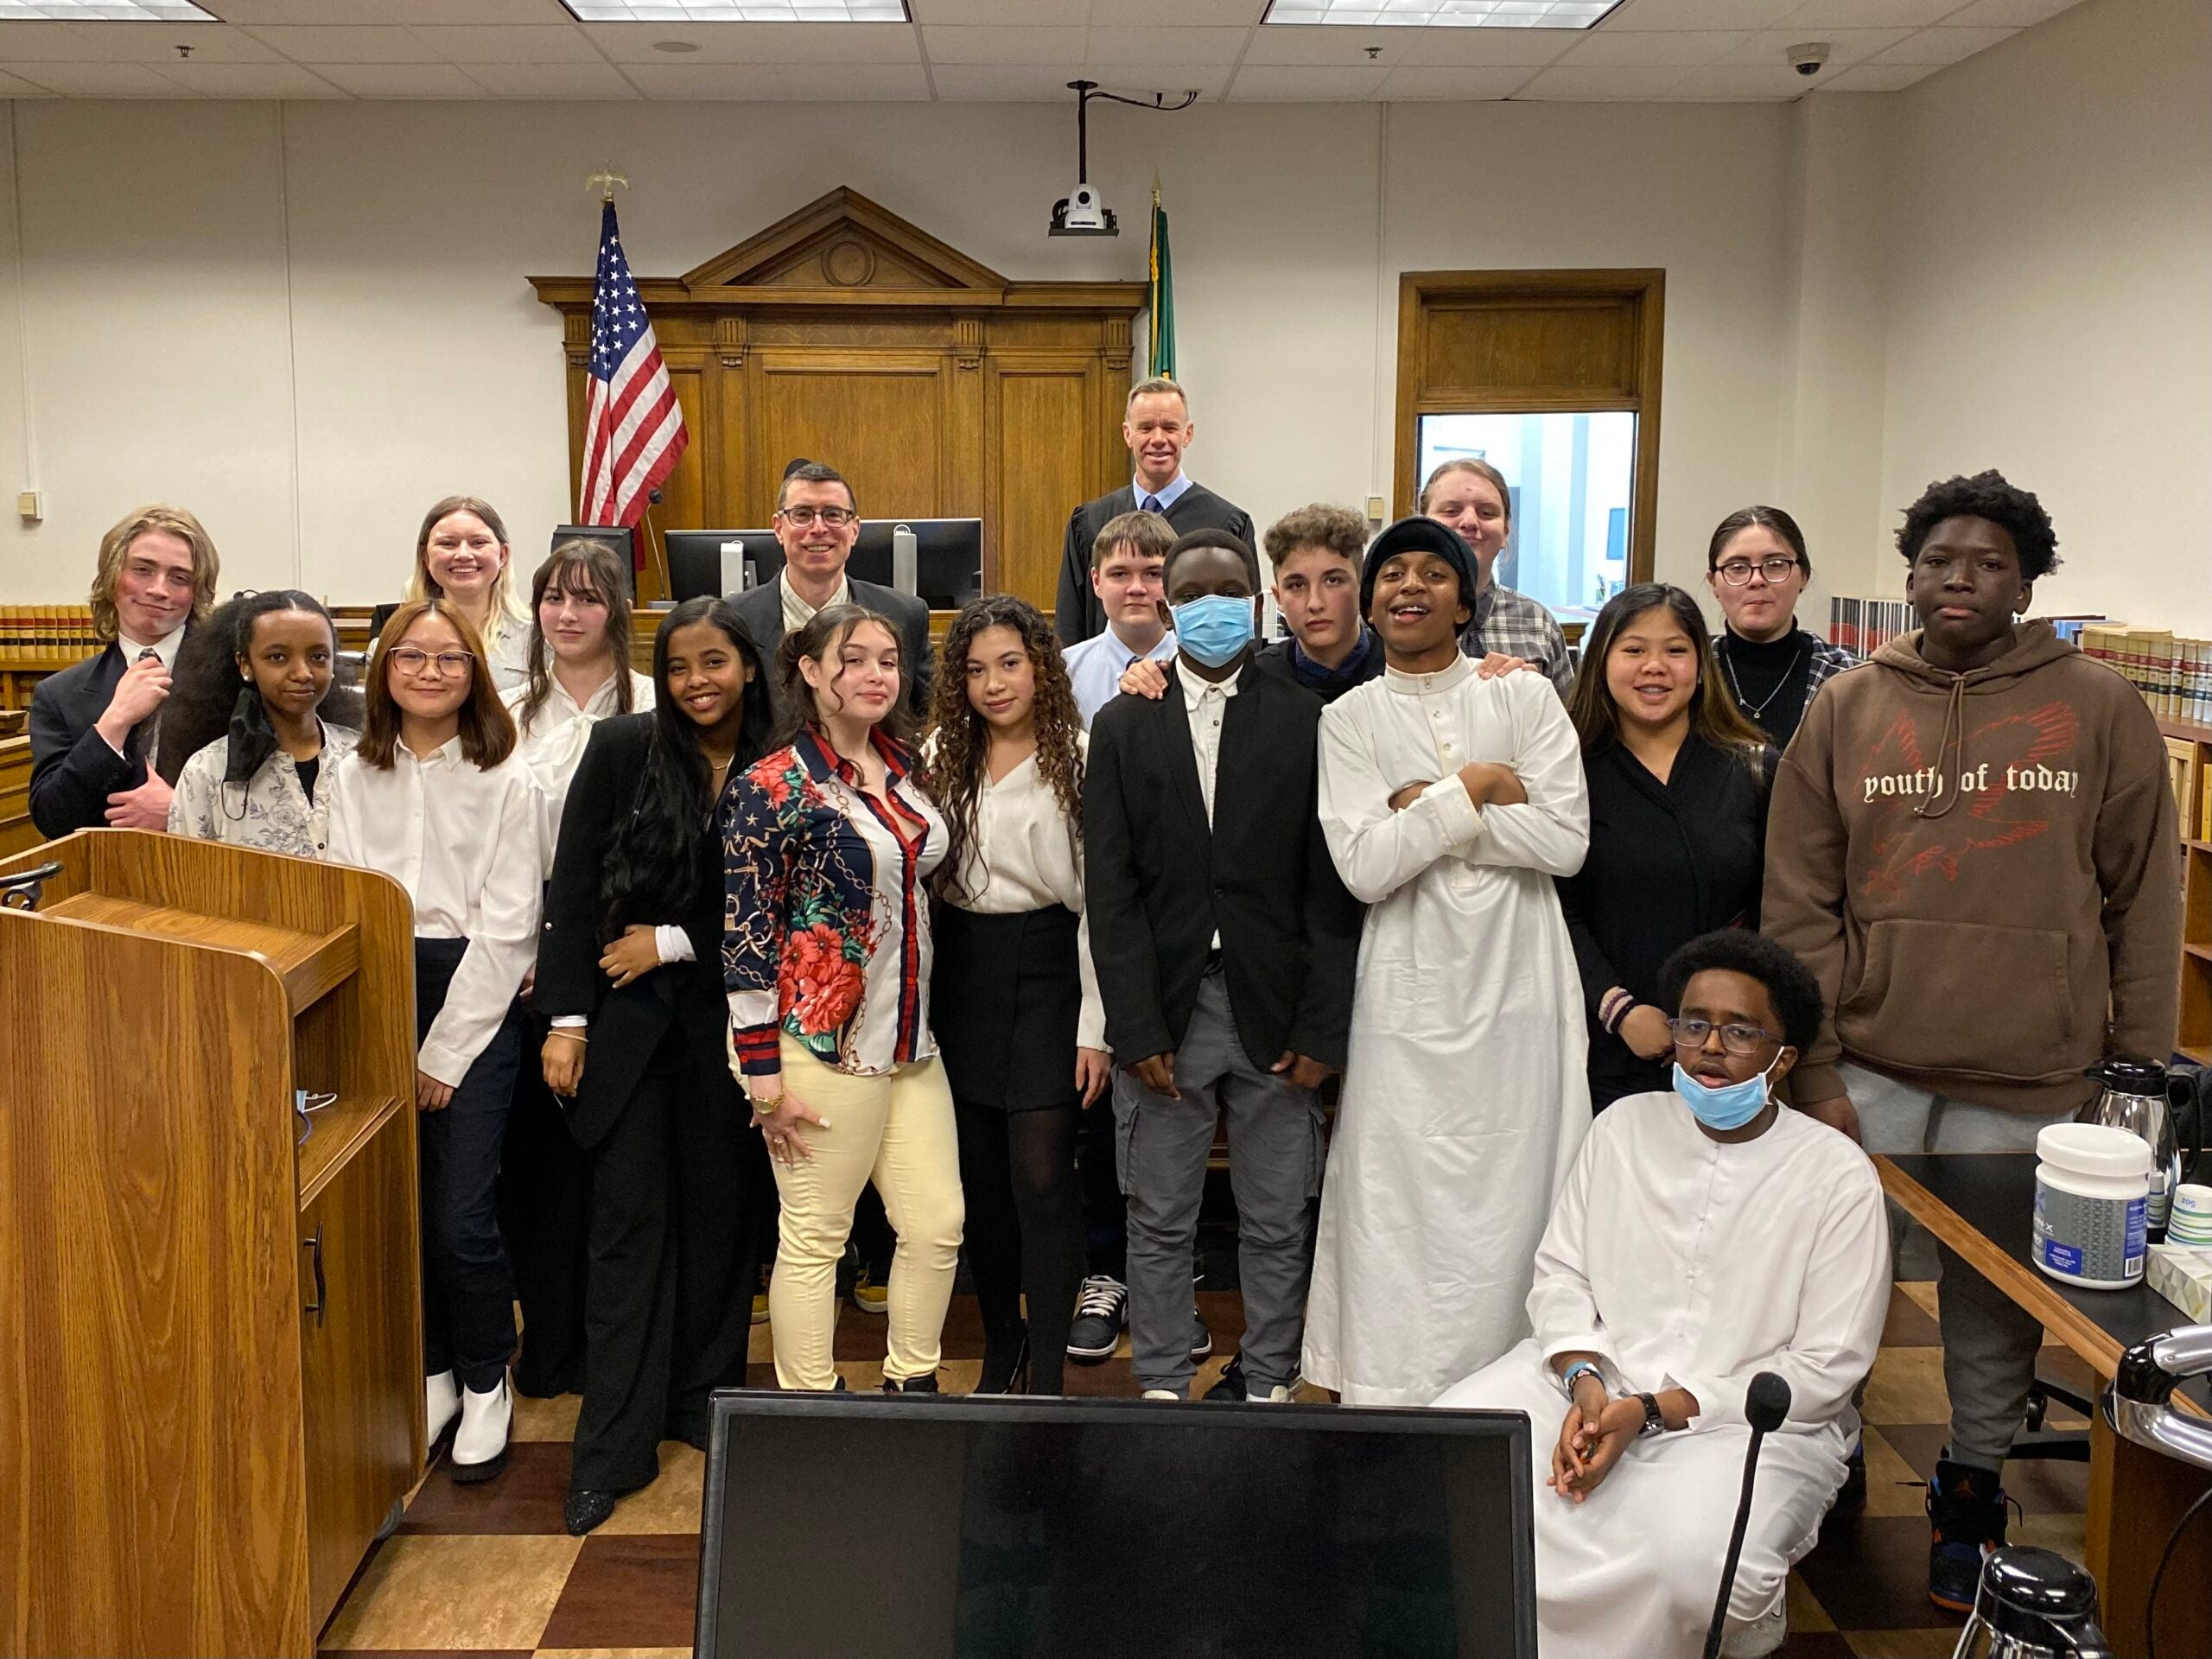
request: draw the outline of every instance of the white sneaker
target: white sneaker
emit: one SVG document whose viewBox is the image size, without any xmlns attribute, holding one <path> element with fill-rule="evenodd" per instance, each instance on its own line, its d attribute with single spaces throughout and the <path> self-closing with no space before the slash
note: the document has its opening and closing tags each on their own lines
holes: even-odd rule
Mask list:
<svg viewBox="0 0 2212 1659">
<path fill-rule="evenodd" d="M 486 1480 L 498 1472 L 505 1461 L 512 1414 L 512 1396 L 504 1372 L 498 1384 L 490 1391 L 465 1390 L 461 1408 L 461 1421 L 454 1435 L 452 1454 L 454 1480 L 464 1484 Z"/>
<path fill-rule="evenodd" d="M 426 1377 L 426 1448 L 434 1446 L 460 1411 L 460 1399 L 454 1374 L 450 1370 Z"/>
<path fill-rule="evenodd" d="M 1786 1600 L 1778 1599 L 1767 1614 L 1747 1623 L 1731 1617 L 1725 1622 L 1723 1637 L 1719 1651 L 1723 1659 L 1764 1659 L 1777 1651 L 1787 1637 Z"/>
<path fill-rule="evenodd" d="M 1249 1393 L 1247 1398 L 1249 1403 L 1276 1404 L 1291 1402 L 1294 1397 L 1290 1388 L 1285 1385 L 1277 1385 L 1262 1393 Z"/>
<path fill-rule="evenodd" d="M 1185 1397 L 1173 1390 L 1160 1389 L 1144 1390 L 1142 1396 L 1143 1400 L 1173 1402 L 1181 1400 Z"/>
</svg>

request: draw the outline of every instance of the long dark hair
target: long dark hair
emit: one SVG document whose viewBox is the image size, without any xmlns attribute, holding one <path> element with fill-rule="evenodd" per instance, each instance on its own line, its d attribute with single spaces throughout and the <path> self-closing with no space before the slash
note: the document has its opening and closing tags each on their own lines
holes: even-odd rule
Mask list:
<svg viewBox="0 0 2212 1659">
<path fill-rule="evenodd" d="M 682 601 L 662 620 L 655 636 L 652 663 L 655 694 L 652 735 L 635 800 L 617 824 L 607 848 L 601 887 L 604 937 L 611 938 L 632 922 L 675 919 L 699 899 L 696 843 L 712 827 L 711 772 L 697 737 L 697 728 L 667 689 L 671 635 L 679 629 L 703 622 L 722 633 L 753 673 L 744 696 L 739 740 L 729 774 L 740 773 L 768 750 L 772 696 L 760 654 L 726 600 L 711 594 Z"/>
<path fill-rule="evenodd" d="M 1080 828 L 1084 769 L 1081 722 L 1053 627 L 1032 604 L 1007 594 L 972 601 L 957 614 L 944 640 L 933 687 L 931 721 L 934 741 L 930 768 L 931 792 L 946 819 L 950 840 L 935 881 L 939 893 L 956 901 L 980 898 L 963 890 L 961 874 L 976 836 L 976 810 L 989 752 L 989 726 L 968 700 L 968 659 L 976 637 L 991 627 L 1011 628 L 1020 639 L 1034 670 L 1033 723 L 1037 766 L 1070 826 Z"/>
<path fill-rule="evenodd" d="M 870 621 L 882 627 L 899 652 L 899 695 L 876 728 L 911 751 L 918 725 L 909 704 L 916 665 L 906 661 L 905 640 L 898 625 L 889 618 L 854 602 L 825 607 L 802 628 L 787 633 L 778 653 L 777 673 L 784 715 L 771 747 L 779 748 L 794 741 L 801 732 L 817 724 L 814 690 L 805 682 L 798 666 L 803 658 L 835 665 L 844 642 L 856 627 Z"/>
<path fill-rule="evenodd" d="M 187 633 L 175 658 L 170 696 L 163 706 L 156 771 L 173 786 L 186 762 L 202 748 L 228 735 L 232 739 L 226 765 L 226 779 L 244 784 L 274 750 L 276 739 L 251 677 L 238 668 L 238 658 L 251 658 L 255 626 L 263 615 L 296 611 L 331 620 L 325 607 L 311 595 L 293 589 L 236 593 Z M 340 669 L 335 628 L 332 624 L 333 682 L 318 711 L 325 723 L 359 729 L 364 721 L 365 700 Z"/>
<path fill-rule="evenodd" d="M 613 668 L 617 711 L 625 715 L 633 711 L 633 690 L 631 682 L 632 605 L 620 556 L 605 544 L 574 538 L 557 545 L 535 574 L 531 592 L 526 692 L 516 712 L 518 726 L 528 729 L 550 698 L 553 683 L 541 616 L 545 593 L 557 581 L 568 594 L 581 589 L 597 599 L 607 610 L 604 645 Z"/>
<path fill-rule="evenodd" d="M 1651 609 L 1665 607 L 1692 640 L 1698 657 L 1698 685 L 1688 708 L 1690 734 L 1721 749 L 1740 753 L 1747 761 L 1757 762 L 1769 745 L 1769 738 L 1742 713 L 1718 666 L 1708 627 L 1695 600 L 1686 590 L 1669 583 L 1648 582 L 1629 585 L 1605 603 L 1584 639 L 1578 672 L 1567 706 L 1586 755 L 1619 739 L 1619 716 L 1607 685 L 1606 661 L 1614 645 L 1630 621 Z"/>
</svg>

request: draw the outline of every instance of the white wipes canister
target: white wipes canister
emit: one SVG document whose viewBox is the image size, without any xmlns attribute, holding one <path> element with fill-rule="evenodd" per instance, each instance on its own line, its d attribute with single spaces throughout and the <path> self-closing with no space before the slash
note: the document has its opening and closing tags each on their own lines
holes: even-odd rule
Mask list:
<svg viewBox="0 0 2212 1659">
<path fill-rule="evenodd" d="M 2064 1122 L 2048 1126 L 2039 1133 L 2032 1252 L 2037 1267 L 2054 1279 L 2084 1287 L 2124 1289 L 2140 1283 L 2146 1262 L 2148 1196 L 2153 1155 L 2147 1141 L 2126 1130 L 2101 1125 Z"/>
</svg>

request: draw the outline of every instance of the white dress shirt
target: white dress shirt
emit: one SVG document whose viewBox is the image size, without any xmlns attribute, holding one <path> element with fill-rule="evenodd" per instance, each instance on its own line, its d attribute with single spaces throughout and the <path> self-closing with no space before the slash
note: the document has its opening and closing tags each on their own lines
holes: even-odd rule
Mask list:
<svg viewBox="0 0 2212 1659">
<path fill-rule="evenodd" d="M 1222 728 L 1227 701 L 1236 694 L 1238 676 L 1233 674 L 1222 682 L 1211 682 L 1197 674 L 1179 656 L 1175 673 L 1184 696 L 1200 789 L 1211 830 L 1212 826 Z M 1212 938 L 1211 948 L 1217 951 L 1222 946 L 1217 930 Z"/>
<path fill-rule="evenodd" d="M 1179 470 L 1174 477 L 1157 491 L 1148 490 L 1140 477 L 1133 475 L 1131 487 L 1139 510 L 1154 512 L 1164 516 L 1168 509 L 1192 486 L 1192 480 Z"/>
<path fill-rule="evenodd" d="M 329 861 L 374 869 L 399 881 L 412 899 L 416 938 L 466 939 L 468 947 L 419 1052 L 418 1068 L 440 1082 L 457 1086 L 497 1032 L 536 954 L 541 902 L 540 804 L 528 766 L 518 754 L 487 770 L 466 761 L 457 736 L 421 760 L 400 744 L 389 770 L 370 766 L 358 749 L 338 764 L 329 780 Z"/>
<path fill-rule="evenodd" d="M 495 690 L 502 695 L 527 684 L 529 668 L 529 644 L 532 630 L 528 618 L 509 611 L 495 612 L 488 625 L 485 643 Z"/>
<path fill-rule="evenodd" d="M 124 658 L 125 672 L 149 648 L 156 653 L 165 671 L 174 673 L 175 661 L 188 626 L 181 624 L 160 640 L 143 643 L 118 632 L 116 642 Z M 162 708 L 158 706 L 147 718 L 144 749 L 149 757 L 154 753 Z M 124 749 L 110 740 L 106 740 L 118 755 L 124 755 Z"/>
<path fill-rule="evenodd" d="M 1077 1042 L 1082 1047 L 1105 1050 L 1105 1020 L 1091 956 L 1084 893 L 1080 823 L 1071 823 L 1032 754 L 994 784 L 986 772 L 976 805 L 975 832 L 957 886 L 959 896 L 947 901 L 974 914 L 1020 914 L 1058 906 L 1077 913 L 1079 921 L 1078 962 L 1082 995 Z M 1087 737 L 1078 741 L 1087 753 Z"/>
<path fill-rule="evenodd" d="M 779 573 L 777 580 L 785 632 L 793 633 L 804 629 L 821 610 L 830 606 L 852 603 L 849 577 L 841 571 L 836 588 L 826 606 L 817 607 L 808 602 L 793 589 L 786 570 Z"/>
<path fill-rule="evenodd" d="M 1086 731 L 1098 710 L 1119 694 L 1120 679 L 1139 654 L 1124 643 L 1110 624 L 1098 634 L 1065 649 L 1063 659 L 1070 681 L 1072 697 Z M 1156 645 L 1145 654 L 1150 660 L 1164 662 L 1175 655 L 1178 647 L 1173 632 L 1168 629 Z"/>
<path fill-rule="evenodd" d="M 539 791 L 542 810 L 540 839 L 545 878 L 550 879 L 564 804 L 594 724 L 620 711 L 618 680 L 612 675 L 580 706 L 557 678 L 549 674 L 550 694 L 545 702 L 525 724 L 522 709 L 529 692 L 527 685 L 502 693 L 502 701 L 517 721 L 519 752 Z M 653 683 L 648 677 L 627 671 L 633 712 L 652 711 L 655 703 Z"/>
</svg>

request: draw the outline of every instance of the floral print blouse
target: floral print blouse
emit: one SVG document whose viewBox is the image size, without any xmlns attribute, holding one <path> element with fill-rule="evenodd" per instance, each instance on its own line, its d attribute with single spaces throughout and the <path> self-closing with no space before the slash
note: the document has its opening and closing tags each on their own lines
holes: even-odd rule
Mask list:
<svg viewBox="0 0 2212 1659">
<path fill-rule="evenodd" d="M 726 900 L 722 957 L 737 1060 L 747 1076 L 776 1071 L 779 1034 L 788 1034 L 828 1065 L 858 1075 L 881 1075 L 935 1054 L 926 1013 L 931 958 L 926 879 L 944 856 L 948 836 L 942 818 L 912 778 L 911 752 L 880 733 L 871 737 L 887 770 L 888 807 L 863 791 L 858 772 L 810 727 L 791 745 L 765 757 L 729 785 L 721 808 Z"/>
<path fill-rule="evenodd" d="M 202 747 L 188 759 L 175 785 L 168 825 L 169 833 L 302 857 L 320 858 L 326 855 L 328 836 L 329 779 L 338 761 L 355 748 L 360 734 L 351 728 L 323 725 L 323 747 L 316 764 L 316 791 L 312 803 L 304 791 L 294 760 L 280 747 L 273 753 L 243 785 L 226 783 L 229 739 L 223 737 Z"/>
</svg>

